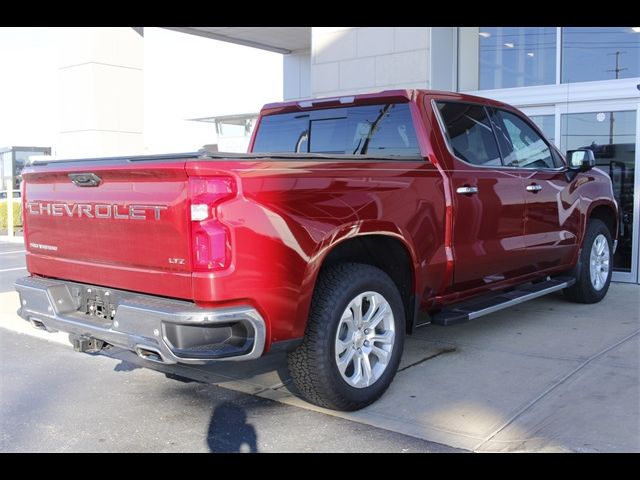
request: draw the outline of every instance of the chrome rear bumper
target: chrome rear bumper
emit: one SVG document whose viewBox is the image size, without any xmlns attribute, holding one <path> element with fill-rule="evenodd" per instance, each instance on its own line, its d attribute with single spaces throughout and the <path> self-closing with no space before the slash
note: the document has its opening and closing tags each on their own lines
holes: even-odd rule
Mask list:
<svg viewBox="0 0 640 480">
<path fill-rule="evenodd" d="M 189 302 L 70 282 L 36 277 L 26 277 L 16 280 L 15 287 L 20 296 L 21 305 L 17 314 L 37 327 L 53 331 L 64 331 L 78 337 L 95 339 L 136 352 L 144 358 L 165 363 L 185 363 L 198 364 L 222 360 L 249 360 L 261 356 L 264 350 L 266 334 L 265 322 L 254 308 L 246 306 L 211 309 L 203 309 Z M 102 290 L 112 300 L 113 318 L 100 318 L 84 312 L 82 303 L 87 291 L 91 292 L 92 288 Z"/>
</svg>

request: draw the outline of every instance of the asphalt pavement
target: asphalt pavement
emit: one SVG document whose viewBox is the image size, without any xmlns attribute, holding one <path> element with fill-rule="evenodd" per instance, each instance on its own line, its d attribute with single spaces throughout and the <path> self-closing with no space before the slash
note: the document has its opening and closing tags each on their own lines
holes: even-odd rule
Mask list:
<svg viewBox="0 0 640 480">
<path fill-rule="evenodd" d="M 168 375 L 101 355 L 78 354 L 61 345 L 0 328 L 0 451 L 5 452 L 397 452 L 451 452 L 455 449 L 364 424 L 310 411 L 174 375 Z"/>
<path fill-rule="evenodd" d="M 306 403 L 292 387 L 283 356 L 271 355 L 251 362 L 222 362 L 208 366 L 162 365 L 145 361 L 126 351 L 113 348 L 98 355 L 74 354 L 64 334 L 39 332 L 15 315 L 19 300 L 12 286 L 14 279 L 25 274 L 20 245 L 0 245 L 0 451 L 246 451 L 444 451 L 451 447 L 478 452 L 514 451 L 535 452 L 640 452 L 640 286 L 613 283 L 605 300 L 595 305 L 581 305 L 567 302 L 561 294 L 552 294 L 452 328 L 428 325 L 407 338 L 400 369 L 387 393 L 372 405 L 355 413 L 328 411 Z"/>
<path fill-rule="evenodd" d="M 67 346 L 0 327 L 0 452 L 453 452 L 461 450 L 353 421 L 347 420 L 220 387 L 172 373 L 163 373 L 104 355 L 78 354 Z M 12 292 L 15 279 L 25 275 L 23 246 L 19 244 L 0 244 L 0 292 Z"/>
<path fill-rule="evenodd" d="M 27 274 L 24 259 L 25 250 L 23 244 L 0 242 L 0 292 L 4 292 L 13 290 L 13 284 L 16 279 Z"/>
</svg>

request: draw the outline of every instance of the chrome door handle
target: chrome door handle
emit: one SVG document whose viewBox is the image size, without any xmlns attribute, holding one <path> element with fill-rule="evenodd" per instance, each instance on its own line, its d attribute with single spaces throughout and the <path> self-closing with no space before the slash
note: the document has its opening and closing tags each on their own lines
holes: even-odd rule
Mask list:
<svg viewBox="0 0 640 480">
<path fill-rule="evenodd" d="M 478 193 L 478 188 L 474 186 L 464 186 L 462 187 L 458 187 L 455 191 L 459 194 L 470 195 Z"/>
<path fill-rule="evenodd" d="M 533 184 L 526 186 L 526 190 L 530 192 L 536 193 L 542 190 L 542 186 L 537 184 Z"/>
</svg>

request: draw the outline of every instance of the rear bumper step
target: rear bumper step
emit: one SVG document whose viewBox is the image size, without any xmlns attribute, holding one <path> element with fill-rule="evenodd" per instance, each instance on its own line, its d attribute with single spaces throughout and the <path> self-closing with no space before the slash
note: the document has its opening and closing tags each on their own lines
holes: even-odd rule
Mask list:
<svg viewBox="0 0 640 480">
<path fill-rule="evenodd" d="M 265 323 L 260 315 L 254 308 L 247 306 L 207 309 L 199 308 L 193 303 L 70 282 L 34 277 L 25 277 L 16 281 L 15 287 L 19 294 L 21 306 L 17 313 L 36 327 L 50 331 L 62 331 L 70 333 L 77 351 L 98 351 L 104 343 L 128 349 L 149 360 L 164 363 L 181 363 L 200 364 L 218 360 L 249 360 L 261 356 L 264 350 L 266 337 Z M 99 316 L 88 314 L 97 305 L 108 305 L 108 311 Z M 95 297 L 96 291 L 102 292 L 103 298 Z M 87 292 L 91 292 L 92 298 L 88 298 Z"/>
<path fill-rule="evenodd" d="M 446 326 L 462 323 L 545 295 L 569 287 L 575 283 L 575 279 L 567 277 L 557 277 L 552 279 L 521 287 L 512 291 L 489 295 L 452 305 L 431 316 L 431 324 Z"/>
</svg>

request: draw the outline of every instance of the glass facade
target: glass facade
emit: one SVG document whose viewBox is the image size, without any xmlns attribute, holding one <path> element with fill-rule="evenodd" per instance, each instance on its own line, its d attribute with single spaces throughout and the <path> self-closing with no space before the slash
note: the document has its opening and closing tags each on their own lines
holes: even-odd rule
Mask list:
<svg viewBox="0 0 640 480">
<path fill-rule="evenodd" d="M 529 118 L 538 126 L 548 140 L 565 152 L 569 149 L 588 148 L 594 150 L 597 166 L 611 177 L 615 196 L 620 208 L 619 246 L 613 261 L 614 280 L 640 282 L 640 220 L 638 216 L 639 193 L 634 180 L 640 169 L 637 159 L 638 117 L 638 99 L 636 85 L 640 83 L 640 27 L 606 26 L 601 27 L 461 27 L 458 34 L 458 83 L 461 91 L 494 90 L 486 95 L 532 112 Z M 583 82 L 600 82 L 597 86 L 579 85 Z"/>
<path fill-rule="evenodd" d="M 634 190 L 636 145 L 636 110 L 611 112 L 601 111 L 562 115 L 561 128 L 561 148 L 563 152 L 571 149 L 588 148 L 594 151 L 597 166 L 611 176 L 615 198 L 619 207 L 619 245 L 614 257 L 613 268 L 618 271 L 631 272 L 632 268 Z"/>
<path fill-rule="evenodd" d="M 41 155 L 44 153 L 41 151 L 25 150 L 15 150 L 14 153 L 13 172 L 14 186 L 15 190 L 19 188 L 21 179 L 21 174 L 28 161 L 30 156 L 35 155 Z"/>
<path fill-rule="evenodd" d="M 638 121 L 638 99 L 636 85 L 640 83 L 640 27 L 607 26 L 603 27 L 461 27 L 458 34 L 458 83 L 461 91 L 494 90 L 486 95 L 534 113 L 529 116 L 549 141 L 559 146 L 562 152 L 580 147 L 594 150 L 597 166 L 611 177 L 614 193 L 620 209 L 619 246 L 614 258 L 614 280 L 640 282 L 640 219 L 633 217 L 638 215 L 639 194 L 635 178 L 640 172 L 637 157 L 639 128 Z M 597 86 L 571 87 L 566 84 L 601 81 Z"/>
<path fill-rule="evenodd" d="M 494 89 L 551 84 L 556 83 L 556 49 L 557 33 L 555 27 L 479 27 L 479 89 Z"/>
<path fill-rule="evenodd" d="M 555 144 L 555 115 L 533 115 L 528 117 L 535 123 L 538 128 L 540 128 L 546 139 Z"/>
<path fill-rule="evenodd" d="M 562 29 L 562 83 L 619 79 L 636 77 L 640 76 L 640 27 L 567 27 Z"/>
<path fill-rule="evenodd" d="M 479 27 L 478 36 L 478 56 L 479 66 L 478 89 L 482 90 L 557 84 L 556 71 L 556 59 L 560 48 L 561 67 L 560 78 L 561 83 L 622 79 L 640 77 L 640 27 L 563 27 L 559 36 L 557 27 Z"/>
<path fill-rule="evenodd" d="M 27 164 L 31 156 L 36 155 L 51 155 L 51 148 L 47 147 L 10 147 L 0 151 L 0 178 L 2 181 L 2 186 L 0 190 L 6 188 L 7 181 L 11 180 L 13 184 L 13 189 L 19 189 L 21 181 L 21 172 Z"/>
</svg>

